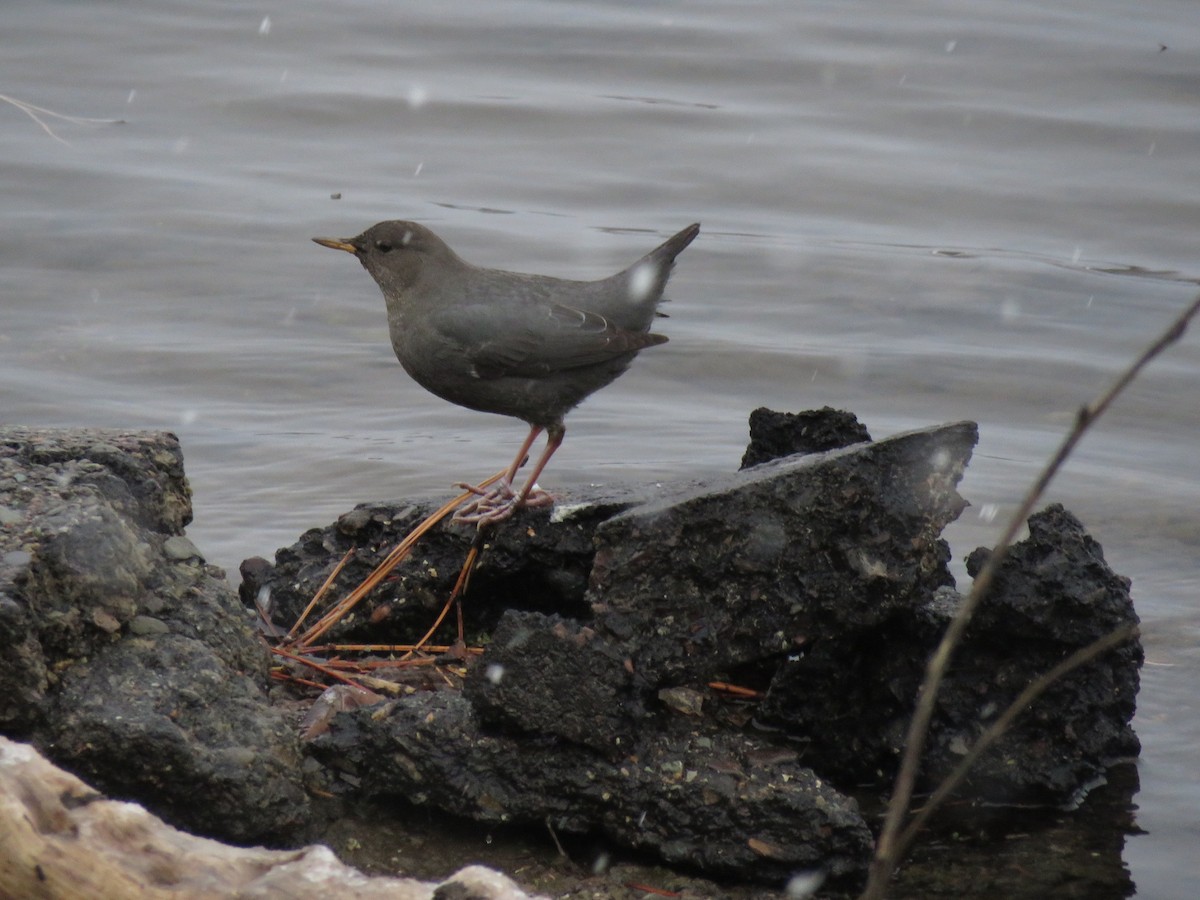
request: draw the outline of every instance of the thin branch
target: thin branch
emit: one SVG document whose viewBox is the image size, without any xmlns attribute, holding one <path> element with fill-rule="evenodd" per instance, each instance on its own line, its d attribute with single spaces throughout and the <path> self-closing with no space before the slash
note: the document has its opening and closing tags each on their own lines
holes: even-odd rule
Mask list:
<svg viewBox="0 0 1200 900">
<path fill-rule="evenodd" d="M 401 658 L 402 662 L 407 660 L 422 649 L 441 625 L 452 606 L 457 602 L 464 591 L 475 562 L 481 550 L 481 543 L 477 538 L 470 548 L 455 584 L 441 612 L 422 638 Z M 462 641 L 462 624 L 460 616 L 459 627 L 459 640 Z"/>
<path fill-rule="evenodd" d="M 43 131 L 53 139 L 69 147 L 70 143 L 54 132 L 41 116 L 51 117 L 77 124 L 120 124 L 125 120 L 77 117 L 61 114 L 0 93 L 0 102 L 6 102 L 26 113 Z"/>
<path fill-rule="evenodd" d="M 290 641 L 299 627 L 304 623 L 309 615 L 333 584 L 340 573 L 356 552 L 356 548 L 351 547 L 343 556 L 333 569 L 286 634 L 284 642 Z"/>
<path fill-rule="evenodd" d="M 1047 487 L 1083 436 L 1147 364 L 1182 336 L 1191 320 L 1200 310 L 1199 296 L 1114 382 L 1098 399 L 1080 409 L 1074 425 L 1055 454 L 1039 476 L 1010 520 L 1003 535 L 976 578 L 929 661 L 906 736 L 905 749 L 871 868 L 868 883 L 859 900 L 877 900 L 885 896 L 887 885 L 899 858 L 898 837 L 910 804 L 929 727 L 935 708 L 937 694 L 953 653 L 959 644 L 975 610 L 988 591 L 1011 544 Z"/>
<path fill-rule="evenodd" d="M 296 646 L 304 648 L 313 643 L 346 615 L 381 582 L 402 561 L 407 557 L 418 540 L 435 525 L 459 505 L 472 496 L 472 492 L 466 492 L 449 501 L 426 518 L 403 539 L 376 568 L 370 575 L 295 641 Z M 502 477 L 506 472 L 501 471 L 482 482 L 477 488 L 485 487 Z"/>
<path fill-rule="evenodd" d="M 896 840 L 897 856 L 902 856 L 930 815 L 939 808 L 965 778 L 978 759 L 1007 732 L 1013 722 L 1026 710 L 1050 687 L 1077 668 L 1090 662 L 1111 649 L 1134 637 L 1139 632 L 1136 625 L 1126 623 L 1088 645 L 1078 650 L 1029 684 L 995 721 L 980 736 L 968 752 L 917 812 Z"/>
<path fill-rule="evenodd" d="M 269 652 L 295 663 L 309 667 L 320 672 L 330 678 L 354 687 L 362 687 L 357 681 L 344 675 L 332 668 L 310 657 L 290 652 L 280 647 L 271 647 Z"/>
</svg>

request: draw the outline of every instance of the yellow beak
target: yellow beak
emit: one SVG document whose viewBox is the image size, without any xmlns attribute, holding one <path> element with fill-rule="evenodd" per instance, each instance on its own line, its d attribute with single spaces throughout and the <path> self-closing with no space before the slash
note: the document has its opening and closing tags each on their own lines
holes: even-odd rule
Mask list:
<svg viewBox="0 0 1200 900">
<path fill-rule="evenodd" d="M 316 243 L 329 248 L 340 250 L 353 254 L 357 254 L 358 248 L 351 243 L 349 239 L 344 239 L 324 238 L 318 237 L 311 239 Z"/>
</svg>

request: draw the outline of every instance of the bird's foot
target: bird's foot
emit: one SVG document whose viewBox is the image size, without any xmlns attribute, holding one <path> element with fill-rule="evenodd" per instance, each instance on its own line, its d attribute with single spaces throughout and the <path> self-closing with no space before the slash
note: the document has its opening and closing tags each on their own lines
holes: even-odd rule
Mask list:
<svg viewBox="0 0 1200 900">
<path fill-rule="evenodd" d="M 455 485 L 477 495 L 456 509 L 451 521 L 463 523 L 474 524 L 480 527 L 505 521 L 509 518 L 520 508 L 540 508 L 554 505 L 554 497 L 535 485 L 521 498 L 507 481 L 500 481 L 486 489 L 466 484 Z"/>
<path fill-rule="evenodd" d="M 510 496 L 514 496 L 511 486 L 508 482 L 502 481 L 490 487 L 485 487 L 464 482 L 456 482 L 452 486 L 461 490 L 464 490 L 481 498 L 490 497 L 494 497 L 499 492 L 504 491 Z"/>
</svg>

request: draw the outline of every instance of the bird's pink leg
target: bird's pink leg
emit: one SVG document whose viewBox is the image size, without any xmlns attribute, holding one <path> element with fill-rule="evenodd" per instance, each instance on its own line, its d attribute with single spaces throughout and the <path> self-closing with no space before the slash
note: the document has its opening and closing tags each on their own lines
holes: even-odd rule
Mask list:
<svg viewBox="0 0 1200 900">
<path fill-rule="evenodd" d="M 511 487 L 518 471 L 524 464 L 527 458 L 532 445 L 544 429 L 540 426 L 531 426 L 530 430 L 514 459 L 507 472 L 504 480 Z"/>
<path fill-rule="evenodd" d="M 481 526 L 507 520 L 520 506 L 539 507 L 552 505 L 554 501 L 551 495 L 536 486 L 537 480 L 551 458 L 563 441 L 566 429 L 560 425 L 549 428 L 546 446 L 520 492 L 514 492 L 512 483 L 517 472 L 526 459 L 531 446 L 543 429 L 532 425 L 530 432 L 504 478 L 485 491 L 462 485 L 480 496 L 463 505 L 454 513 L 453 521 L 471 523 Z"/>
<path fill-rule="evenodd" d="M 540 426 L 532 426 L 512 463 L 500 480 L 488 488 L 482 488 L 463 482 L 455 483 L 455 487 L 461 488 L 477 495 L 481 498 L 489 497 L 495 500 L 501 497 L 507 498 L 515 495 L 512 486 L 517 472 L 524 464 L 528 457 L 529 451 L 533 443 L 543 430 Z M 463 514 L 470 514 L 471 508 L 479 501 L 473 501 L 457 511 L 454 517 L 458 521 Z"/>
<path fill-rule="evenodd" d="M 548 433 L 546 446 L 520 493 L 517 496 L 514 509 L 521 506 L 539 507 L 553 504 L 553 497 L 547 492 L 537 487 L 537 481 L 552 456 L 561 445 L 565 436 L 565 428 L 561 425 L 551 427 Z"/>
</svg>

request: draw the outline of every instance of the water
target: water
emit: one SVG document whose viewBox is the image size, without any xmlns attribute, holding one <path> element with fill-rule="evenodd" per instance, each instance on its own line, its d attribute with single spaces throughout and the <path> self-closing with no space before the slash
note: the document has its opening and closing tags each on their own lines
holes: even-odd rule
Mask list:
<svg viewBox="0 0 1200 900">
<path fill-rule="evenodd" d="M 876 436 L 964 417 L 979 420 L 982 440 L 962 489 L 974 505 L 949 533 L 957 557 L 992 539 L 1082 402 L 1094 395 L 1197 293 L 1196 227 L 1200 220 L 1200 21 L 1191 2 L 997 2 L 656 4 L 513 2 L 407 5 L 372 2 L 69 3 L 10 0 L 4 5 L 0 93 L 74 116 L 124 120 L 121 125 L 44 120 L 62 143 L 15 107 L 2 103 L 0 416 L 19 424 L 163 427 L 181 435 L 196 502 L 191 537 L 222 567 L 275 549 L 364 499 L 446 495 L 450 482 L 498 470 L 523 436 L 520 423 L 449 407 L 409 383 L 390 354 L 378 291 L 354 260 L 310 244 L 311 235 L 348 236 L 383 218 L 418 218 L 472 262 L 584 278 L 615 272 L 687 222 L 703 221 L 702 237 L 680 258 L 662 331 L 672 338 L 572 416 L 567 441 L 542 482 L 563 492 L 580 483 L 708 474 L 737 466 L 752 407 L 853 409 Z M 1136 726 L 1143 740 L 1139 826 L 1124 853 L 1141 897 L 1193 895 L 1200 749 L 1198 566 L 1200 483 L 1200 340 L 1191 334 L 1146 372 L 1081 448 L 1049 494 L 1083 518 L 1117 570 L 1132 577 L 1149 655 Z"/>
</svg>

